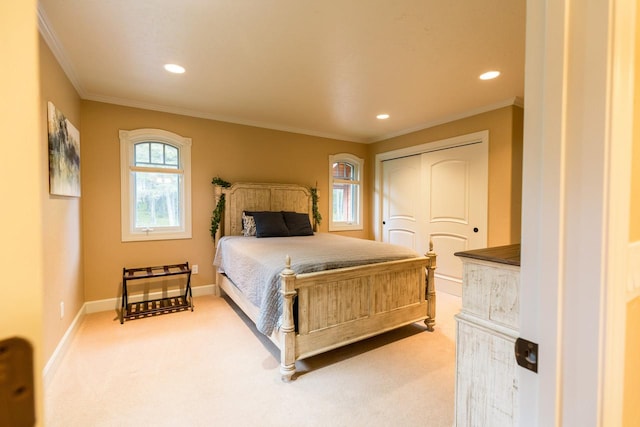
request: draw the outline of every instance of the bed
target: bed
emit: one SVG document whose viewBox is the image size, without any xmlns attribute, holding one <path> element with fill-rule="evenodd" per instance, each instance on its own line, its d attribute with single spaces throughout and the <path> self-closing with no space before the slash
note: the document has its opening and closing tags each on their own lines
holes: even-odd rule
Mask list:
<svg viewBox="0 0 640 427">
<path fill-rule="evenodd" d="M 217 267 L 216 283 L 281 351 L 280 372 L 284 381 L 289 381 L 295 377 L 295 361 L 308 357 L 419 321 L 424 320 L 428 330 L 433 332 L 436 306 L 434 282 L 436 256 L 431 247 L 428 253 L 423 256 L 381 243 L 320 233 L 295 237 L 260 238 L 244 236 L 243 213 L 282 212 L 311 215 L 312 201 L 309 189 L 301 185 L 281 184 L 237 183 L 228 188 L 216 187 L 216 201 L 225 196 L 225 209 L 216 237 L 218 243 L 214 263 Z M 336 249 L 348 243 L 344 239 L 362 242 L 372 247 L 373 259 L 365 262 L 356 255 L 347 257 L 340 254 L 336 263 L 321 254 L 310 253 L 308 248 L 320 248 L 322 244 L 334 245 Z M 253 253 L 249 266 L 232 269 L 231 265 L 244 255 Z M 256 282 L 265 280 L 252 291 L 245 282 Z M 271 261 L 281 259 L 280 265 L 267 264 L 267 257 Z M 308 262 L 314 259 L 321 259 L 320 266 Z M 384 247 L 385 256 L 380 256 L 380 247 Z"/>
</svg>

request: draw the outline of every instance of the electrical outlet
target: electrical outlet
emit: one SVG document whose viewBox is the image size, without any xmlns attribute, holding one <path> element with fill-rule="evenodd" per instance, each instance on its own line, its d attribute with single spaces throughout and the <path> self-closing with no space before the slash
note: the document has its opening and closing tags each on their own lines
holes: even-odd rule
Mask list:
<svg viewBox="0 0 640 427">
<path fill-rule="evenodd" d="M 192 268 L 192 273 L 194 274 L 198 274 L 199 271 L 198 266 L 199 265 L 193 265 Z"/>
<path fill-rule="evenodd" d="M 64 301 L 61 301 L 60 304 L 60 319 L 63 319 L 64 315 Z"/>
</svg>

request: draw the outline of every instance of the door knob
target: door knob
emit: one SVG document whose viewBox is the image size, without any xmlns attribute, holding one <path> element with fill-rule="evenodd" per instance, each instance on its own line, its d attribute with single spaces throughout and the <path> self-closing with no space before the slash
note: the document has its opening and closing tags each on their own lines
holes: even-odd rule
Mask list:
<svg viewBox="0 0 640 427">
<path fill-rule="evenodd" d="M 473 231 L 476 233 L 480 230 L 476 227 L 474 227 Z"/>
<path fill-rule="evenodd" d="M 386 221 L 383 221 L 382 224 L 385 225 L 386 225 Z"/>
</svg>

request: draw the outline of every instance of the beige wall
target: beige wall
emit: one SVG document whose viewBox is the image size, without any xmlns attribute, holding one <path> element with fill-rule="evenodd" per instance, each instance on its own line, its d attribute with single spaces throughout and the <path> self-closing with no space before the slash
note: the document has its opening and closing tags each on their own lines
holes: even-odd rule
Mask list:
<svg viewBox="0 0 640 427">
<path fill-rule="evenodd" d="M 640 425 L 640 301 L 640 297 L 630 301 L 627 305 L 625 368 L 624 403 L 624 426 L 630 427 Z M 632 159 L 632 175 L 630 205 L 630 229 L 629 242 L 635 242 L 640 241 L 640 8 L 637 8 L 637 15 L 635 69 L 634 120 Z"/>
<path fill-rule="evenodd" d="M 640 7 L 637 7 L 637 14 L 636 44 L 635 67 L 635 83 L 634 106 L 634 125 L 633 134 L 632 165 L 631 197 L 630 200 L 631 205 L 630 216 L 630 242 L 640 241 Z"/>
<path fill-rule="evenodd" d="M 81 205 L 83 198 L 64 197 L 51 195 L 46 191 L 48 187 L 48 157 L 44 155 L 39 169 L 43 171 L 42 184 L 45 190 L 43 196 L 43 210 L 44 275 L 46 279 L 44 290 L 44 350 L 45 360 L 49 359 L 76 315 L 82 307 L 84 300 L 81 223 Z M 81 176 L 85 167 L 82 161 L 83 137 L 80 120 L 80 98 L 41 36 L 39 40 L 40 74 L 40 112 L 46 123 L 48 101 L 52 102 L 80 132 L 81 162 Z M 46 151 L 48 146 L 47 127 L 42 125 L 39 142 Z M 60 317 L 60 302 L 65 304 L 64 317 Z"/>
<path fill-rule="evenodd" d="M 214 245 L 209 233 L 211 213 L 214 207 L 212 179 L 216 175 L 230 182 L 252 181 L 257 182 L 286 182 L 314 186 L 317 181 L 320 197 L 319 207 L 323 218 L 320 231 L 327 231 L 327 217 L 328 155 L 346 151 L 364 158 L 366 154 L 366 145 L 251 127 L 83 100 L 81 109 L 82 136 L 83 231 L 85 299 L 89 301 L 119 297 L 120 293 L 122 268 L 188 261 L 199 266 L 200 273 L 192 278 L 193 286 L 214 284 L 214 270 L 211 264 L 214 252 Z M 118 131 L 139 128 L 161 128 L 192 139 L 192 206 L 193 238 L 184 240 L 121 243 L 120 238 L 120 172 Z M 364 231 L 349 234 L 366 238 Z"/>
<path fill-rule="evenodd" d="M 626 348 L 625 351 L 625 373 L 624 396 L 624 405 L 623 414 L 625 427 L 637 427 L 640 423 L 640 362 L 637 357 L 640 353 L 640 313 L 640 298 L 637 298 L 627 304 Z"/>
<path fill-rule="evenodd" d="M 375 155 L 381 153 L 485 130 L 489 130 L 489 171 L 488 206 L 488 246 L 496 246 L 520 242 L 520 229 L 522 170 L 523 110 L 516 106 L 509 106 L 394 138 L 372 144 L 369 151 L 368 161 L 371 165 L 375 160 Z M 369 185 L 372 186 L 374 181 L 374 171 L 369 167 Z M 373 230 L 369 231 L 373 236 Z"/>
<path fill-rule="evenodd" d="M 0 269 L 2 273 L 0 289 L 4 303 L 0 312 L 0 340 L 12 337 L 22 337 L 30 342 L 34 350 L 34 363 L 35 391 L 38 425 L 43 425 L 41 371 L 43 366 L 42 347 L 42 309 L 43 275 L 42 224 L 41 220 L 43 187 L 42 182 L 43 171 L 41 165 L 44 153 L 40 135 L 42 123 L 38 102 L 38 48 L 36 10 L 36 0 L 15 1 L 0 1 L 0 53 L 3 65 L 0 69 L 0 140 L 3 161 L 0 170 L 0 195 L 2 202 L 0 213 Z"/>
<path fill-rule="evenodd" d="M 364 208 L 370 213 L 374 158 L 377 153 L 486 129 L 490 131 L 489 243 L 494 246 L 519 241 L 522 123 L 522 110 L 518 107 L 508 107 L 371 145 L 352 143 L 208 120 L 88 101 L 82 101 L 82 144 L 83 225 L 85 300 L 89 301 L 119 297 L 121 268 L 186 261 L 200 266 L 200 274 L 192 277 L 194 286 L 214 283 L 214 272 L 211 262 L 215 247 L 209 235 L 210 215 L 214 207 L 211 180 L 216 175 L 228 181 L 290 182 L 313 186 L 317 183 L 320 194 L 320 210 L 324 220 L 319 231 L 327 231 L 328 155 L 342 152 L 349 152 L 365 159 Z M 185 240 L 121 243 L 120 237 L 119 129 L 131 130 L 144 127 L 159 128 L 192 138 L 192 192 L 193 238 Z M 365 214 L 365 230 L 344 234 L 368 238 L 372 236 L 370 218 Z"/>
</svg>

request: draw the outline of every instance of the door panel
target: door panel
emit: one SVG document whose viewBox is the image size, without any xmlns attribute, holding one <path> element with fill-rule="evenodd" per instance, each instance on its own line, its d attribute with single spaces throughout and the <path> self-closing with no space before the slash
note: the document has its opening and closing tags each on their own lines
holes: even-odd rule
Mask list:
<svg viewBox="0 0 640 427">
<path fill-rule="evenodd" d="M 485 247 L 487 241 L 488 157 L 486 143 L 477 143 L 385 161 L 382 165 L 383 241 L 409 247 L 420 253 L 427 253 L 429 240 L 433 241 L 434 249 L 438 256 L 438 266 L 436 272 L 436 289 L 457 295 L 461 295 L 462 263 L 453 254 L 460 251 Z"/>
<path fill-rule="evenodd" d="M 434 245 L 434 251 L 436 247 L 438 256 L 437 263 L 437 268 L 435 273 L 436 279 L 436 289 L 440 290 L 444 290 L 450 293 L 457 294 L 455 287 L 461 286 L 462 282 L 462 264 L 458 258 L 452 254 L 468 249 L 468 237 L 461 235 L 446 233 L 431 233 L 431 239 Z"/>
<path fill-rule="evenodd" d="M 392 229 L 388 231 L 388 243 L 394 244 L 411 248 L 416 248 L 416 234 L 412 231 L 405 230 L 399 229 Z"/>
<path fill-rule="evenodd" d="M 464 224 L 468 224 L 469 220 L 469 209 L 467 196 L 469 184 L 469 168 L 468 162 L 456 160 L 445 160 L 431 165 L 430 175 L 430 190 L 431 194 L 430 203 L 430 222 L 456 222 Z"/>
<path fill-rule="evenodd" d="M 419 156 L 412 156 L 383 162 L 383 241 L 409 247 L 421 253 L 425 252 L 425 242 L 420 243 L 419 238 L 426 239 L 425 233 L 420 229 L 424 214 L 420 208 L 420 204 L 422 189 L 421 161 Z"/>
<path fill-rule="evenodd" d="M 429 238 L 434 242 L 434 249 L 438 256 L 438 267 L 436 271 L 436 288 L 457 295 L 461 295 L 462 272 L 462 264 L 458 257 L 453 256 L 455 252 L 486 247 L 487 231 L 487 184 L 488 180 L 487 151 L 484 144 L 478 143 L 422 154 L 423 177 L 427 183 L 426 203 L 428 223 L 426 227 Z"/>
</svg>

